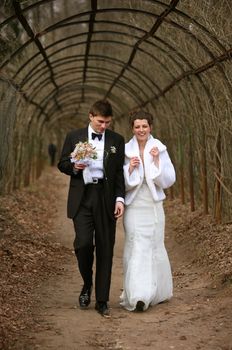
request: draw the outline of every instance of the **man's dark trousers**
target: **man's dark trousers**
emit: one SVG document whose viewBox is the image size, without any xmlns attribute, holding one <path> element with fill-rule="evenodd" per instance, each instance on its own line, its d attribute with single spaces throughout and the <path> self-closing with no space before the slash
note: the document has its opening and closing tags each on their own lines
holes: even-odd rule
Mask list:
<svg viewBox="0 0 232 350">
<path fill-rule="evenodd" d="M 96 184 L 90 184 L 85 186 L 85 192 L 79 209 L 76 216 L 73 219 L 76 236 L 74 242 L 74 247 L 78 262 L 80 272 L 84 282 L 84 284 L 88 289 L 92 284 L 94 252 L 94 247 L 96 250 L 96 264 L 95 287 L 95 295 L 97 301 L 108 301 L 110 288 L 113 251 L 115 240 L 115 229 L 116 221 L 109 217 L 103 194 L 103 183 Z"/>
</svg>

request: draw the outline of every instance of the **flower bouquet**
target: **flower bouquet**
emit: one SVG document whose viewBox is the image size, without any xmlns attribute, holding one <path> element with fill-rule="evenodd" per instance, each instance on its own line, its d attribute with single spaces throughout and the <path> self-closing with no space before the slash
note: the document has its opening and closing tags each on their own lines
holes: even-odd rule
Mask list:
<svg viewBox="0 0 232 350">
<path fill-rule="evenodd" d="M 77 163 L 82 164 L 89 165 L 91 160 L 93 159 L 97 159 L 97 152 L 91 143 L 85 142 L 80 142 L 75 145 L 75 149 L 73 151 L 70 156 L 71 158 L 71 162 L 73 163 Z"/>
</svg>

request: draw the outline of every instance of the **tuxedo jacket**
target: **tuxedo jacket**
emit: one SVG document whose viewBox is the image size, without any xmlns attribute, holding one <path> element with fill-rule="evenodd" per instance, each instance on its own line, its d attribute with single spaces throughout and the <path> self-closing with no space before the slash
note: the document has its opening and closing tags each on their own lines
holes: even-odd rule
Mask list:
<svg viewBox="0 0 232 350">
<path fill-rule="evenodd" d="M 105 130 L 104 152 L 103 167 L 104 167 L 103 190 L 102 194 L 105 198 L 106 210 L 112 219 L 114 219 L 115 202 L 117 197 L 125 198 L 125 189 L 123 169 L 125 143 L 122 136 L 108 129 Z M 75 174 L 73 170 L 73 164 L 70 160 L 70 155 L 73 151 L 77 143 L 81 141 L 82 142 L 88 141 L 88 127 L 72 131 L 67 134 L 63 147 L 59 163 L 58 164 L 58 169 L 62 172 L 70 176 L 70 183 L 68 197 L 67 212 L 68 218 L 74 218 L 78 211 L 84 192 L 86 186 L 83 179 L 83 172 L 81 169 Z"/>
</svg>

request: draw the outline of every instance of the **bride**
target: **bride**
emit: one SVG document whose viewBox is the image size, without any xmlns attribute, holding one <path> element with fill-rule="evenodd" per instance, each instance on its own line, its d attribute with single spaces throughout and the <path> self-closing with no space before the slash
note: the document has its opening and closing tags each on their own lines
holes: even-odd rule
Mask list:
<svg viewBox="0 0 232 350">
<path fill-rule="evenodd" d="M 120 304 L 128 310 L 144 311 L 150 306 L 172 298 L 172 277 L 170 265 L 164 242 L 165 217 L 163 207 L 163 201 L 165 198 L 165 194 L 163 190 L 171 186 L 175 181 L 175 171 L 167 151 L 166 146 L 156 139 L 150 134 L 153 122 L 153 118 L 151 114 L 141 110 L 131 116 L 130 122 L 134 136 L 125 146 L 125 158 L 124 173 L 126 188 L 124 223 L 125 237 L 125 241 L 123 261 L 124 279 L 124 285 Z"/>
</svg>

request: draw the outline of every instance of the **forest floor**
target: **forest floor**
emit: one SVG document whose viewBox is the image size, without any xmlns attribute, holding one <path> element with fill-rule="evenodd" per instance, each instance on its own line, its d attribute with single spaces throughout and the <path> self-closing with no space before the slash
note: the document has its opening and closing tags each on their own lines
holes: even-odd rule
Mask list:
<svg viewBox="0 0 232 350">
<path fill-rule="evenodd" d="M 121 219 L 118 223 L 114 259 L 110 300 L 111 318 L 107 319 L 100 316 L 94 309 L 94 297 L 88 310 L 80 310 L 78 306 L 78 298 L 82 285 L 72 248 L 72 244 L 74 232 L 71 220 L 66 219 L 66 204 L 68 184 L 68 177 L 58 172 L 57 168 L 47 168 L 39 180 L 32 186 L 15 192 L 10 195 L 0 197 L 0 349 L 5 350 L 91 350 L 95 349 L 134 350 L 154 349 L 159 350 L 177 349 L 192 350 L 198 349 L 211 350 L 232 350 L 232 258 L 231 249 L 232 225 L 216 225 L 210 216 L 202 216 L 200 209 L 190 213 L 189 207 L 180 204 L 179 200 L 165 201 L 166 218 L 166 246 L 173 271 L 174 295 L 170 301 L 150 308 L 144 313 L 128 312 L 120 307 L 119 299 L 122 289 L 122 276 L 123 230 Z"/>
</svg>

